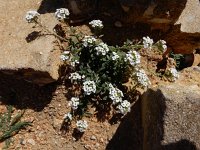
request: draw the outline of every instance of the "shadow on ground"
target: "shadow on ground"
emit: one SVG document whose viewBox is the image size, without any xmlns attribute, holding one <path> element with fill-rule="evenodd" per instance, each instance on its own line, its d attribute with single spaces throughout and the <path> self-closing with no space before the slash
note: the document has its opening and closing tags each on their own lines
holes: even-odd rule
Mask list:
<svg viewBox="0 0 200 150">
<path fill-rule="evenodd" d="M 0 95 L 1 97 L 0 102 L 6 105 L 12 105 L 18 109 L 28 109 L 26 108 L 32 109 L 36 111 L 42 111 L 47 104 L 49 104 L 52 98 L 52 94 L 56 89 L 56 84 L 51 84 L 41 87 L 37 85 L 35 85 L 31 83 L 21 79 L 17 79 L 17 78 L 10 75 L 7 75 L 0 73 Z"/>
<path fill-rule="evenodd" d="M 106 150 L 142 150 L 142 141 L 143 135 L 141 119 L 141 106 L 140 108 L 141 102 L 139 101 L 138 100 L 132 108 L 132 111 L 125 116 L 118 128 L 115 134 L 108 144 L 106 148 Z"/>
<path fill-rule="evenodd" d="M 38 10 L 39 13 L 41 14 L 50 13 L 54 13 L 57 8 L 63 8 L 64 4 L 65 4 L 65 0 L 43 0 Z"/>
<path fill-rule="evenodd" d="M 181 140 L 177 142 L 168 144 L 169 145 L 163 146 L 163 150 L 197 150 L 196 145 L 195 147 L 194 143 L 193 143 L 188 140 L 185 139 Z"/>
</svg>

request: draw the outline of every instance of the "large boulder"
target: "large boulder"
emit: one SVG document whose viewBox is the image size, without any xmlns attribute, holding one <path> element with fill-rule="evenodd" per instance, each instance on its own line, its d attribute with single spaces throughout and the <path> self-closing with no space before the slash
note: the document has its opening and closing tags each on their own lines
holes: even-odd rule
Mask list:
<svg viewBox="0 0 200 150">
<path fill-rule="evenodd" d="M 196 84 L 185 84 L 181 81 L 180 83 L 176 83 L 167 85 L 162 85 L 150 89 L 145 93 L 143 94 L 142 99 L 142 122 L 144 130 L 144 134 L 143 145 L 144 150 L 196 150 L 200 149 L 200 91 L 200 87 Z"/>
<path fill-rule="evenodd" d="M 15 75 L 16 77 L 23 78 L 32 82 L 40 84 L 46 84 L 55 81 L 59 78 L 59 67 L 61 62 L 59 58 L 60 52 L 55 46 L 55 39 L 52 35 L 48 35 L 38 36 L 39 30 L 36 30 L 36 28 L 32 28 L 33 25 L 27 23 L 24 17 L 27 11 L 32 10 L 37 10 L 41 4 L 42 0 L 28 0 L 24 1 L 18 0 L 10 0 L 8 1 L 0 0 L 0 33 L 1 31 L 0 40 L 0 71 L 6 73 L 10 75 Z M 54 18 L 54 14 L 46 14 L 41 16 L 43 23 L 51 29 L 55 26 L 57 21 Z"/>
<path fill-rule="evenodd" d="M 151 26 L 151 32 L 159 31 L 160 38 L 164 38 L 168 43 L 168 47 L 176 53 L 180 53 L 187 54 L 192 53 L 196 48 L 200 48 L 200 28 L 199 24 L 200 20 L 200 4 L 199 0 L 156 0 L 153 2 L 150 0 L 120 0 L 122 8 L 125 10 L 128 15 L 124 21 L 129 23 L 133 23 L 140 22 L 145 23 Z"/>
</svg>

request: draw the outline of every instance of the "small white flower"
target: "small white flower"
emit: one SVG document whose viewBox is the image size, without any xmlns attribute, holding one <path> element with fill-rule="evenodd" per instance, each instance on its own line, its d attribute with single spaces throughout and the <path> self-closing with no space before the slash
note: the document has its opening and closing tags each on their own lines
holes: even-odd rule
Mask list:
<svg viewBox="0 0 200 150">
<path fill-rule="evenodd" d="M 141 57 L 139 53 L 135 51 L 130 51 L 126 54 L 125 61 L 127 61 L 127 59 L 132 66 L 136 66 L 136 65 L 140 64 L 140 59 Z"/>
<path fill-rule="evenodd" d="M 72 114 L 70 113 L 68 113 L 64 115 L 63 119 L 66 121 L 71 121 L 72 119 Z"/>
<path fill-rule="evenodd" d="M 116 52 L 112 52 L 112 60 L 115 60 L 119 58 L 119 56 Z"/>
<path fill-rule="evenodd" d="M 130 112 L 131 108 L 130 109 L 131 105 L 130 102 L 129 102 L 126 100 L 122 101 L 117 107 L 117 109 L 118 109 L 120 113 L 125 115 L 126 113 Z"/>
<path fill-rule="evenodd" d="M 166 73 L 172 81 L 174 81 L 178 79 L 179 77 L 178 71 L 174 68 L 170 68 L 168 69 L 167 69 Z"/>
<path fill-rule="evenodd" d="M 65 51 L 62 53 L 66 55 L 70 54 L 70 51 Z"/>
<path fill-rule="evenodd" d="M 85 75 L 82 75 L 82 79 L 86 78 L 85 77 Z"/>
<path fill-rule="evenodd" d="M 69 56 L 63 55 L 64 54 L 60 55 L 60 59 L 63 61 L 65 61 L 69 59 Z"/>
<path fill-rule="evenodd" d="M 67 18 L 69 15 L 70 14 L 68 9 L 64 8 L 59 8 L 61 9 L 56 9 L 55 16 L 58 20 L 62 20 L 67 19 Z"/>
<path fill-rule="evenodd" d="M 109 50 L 108 45 L 102 42 L 96 46 L 95 49 L 97 51 L 97 55 L 101 55 L 99 54 L 103 55 L 107 55 L 106 54 Z"/>
<path fill-rule="evenodd" d="M 96 41 L 96 39 L 92 36 L 85 36 L 83 40 L 82 39 L 83 43 L 84 48 L 85 47 L 89 47 L 94 45 Z"/>
<path fill-rule="evenodd" d="M 142 70 L 137 70 L 136 74 L 134 75 L 136 75 L 136 79 L 138 83 L 141 87 L 146 87 L 152 83 L 150 81 L 144 70 L 140 69 Z"/>
<path fill-rule="evenodd" d="M 76 123 L 76 127 L 79 132 L 85 132 L 88 127 L 87 121 L 85 120 L 78 120 Z"/>
<path fill-rule="evenodd" d="M 26 14 L 25 19 L 26 19 L 28 23 L 33 23 L 31 22 L 37 21 L 37 20 L 40 15 L 37 11 L 28 11 Z"/>
<path fill-rule="evenodd" d="M 103 28 L 103 24 L 101 20 L 93 20 L 90 22 L 89 23 L 93 28 L 97 28 L 102 29 Z"/>
<path fill-rule="evenodd" d="M 63 61 L 64 61 L 68 60 L 70 57 L 69 56 L 70 52 L 69 51 L 65 51 L 60 55 L 60 59 Z"/>
<path fill-rule="evenodd" d="M 69 77 L 69 79 L 74 80 L 81 80 L 82 76 L 81 78 L 81 75 L 76 72 L 75 73 L 71 73 Z"/>
<path fill-rule="evenodd" d="M 86 95 L 91 95 L 91 94 L 96 92 L 96 86 L 94 81 L 85 81 L 83 84 L 83 89 Z"/>
<path fill-rule="evenodd" d="M 163 52 L 167 50 L 167 48 L 166 41 L 162 40 L 160 40 L 156 43 L 158 43 L 158 48 L 160 48 Z"/>
<path fill-rule="evenodd" d="M 70 65 L 74 67 L 77 66 L 75 65 L 80 63 L 79 60 L 75 59 L 71 59 L 70 61 Z"/>
<path fill-rule="evenodd" d="M 147 36 L 148 37 L 143 37 L 143 42 L 144 48 L 148 48 L 151 49 L 153 44 L 153 39 L 151 39 Z"/>
<path fill-rule="evenodd" d="M 109 96 L 110 98 L 113 102 L 113 104 L 116 104 L 122 101 L 122 97 L 124 96 L 122 91 L 117 88 L 116 88 L 111 84 L 109 84 Z"/>
<path fill-rule="evenodd" d="M 166 43 L 166 41 L 162 40 L 159 40 L 159 42 L 161 42 L 164 46 Z"/>
<path fill-rule="evenodd" d="M 72 97 L 70 102 L 69 100 L 68 106 L 69 106 L 74 110 L 76 110 L 77 109 L 79 104 L 80 104 L 79 99 L 78 97 Z"/>
</svg>

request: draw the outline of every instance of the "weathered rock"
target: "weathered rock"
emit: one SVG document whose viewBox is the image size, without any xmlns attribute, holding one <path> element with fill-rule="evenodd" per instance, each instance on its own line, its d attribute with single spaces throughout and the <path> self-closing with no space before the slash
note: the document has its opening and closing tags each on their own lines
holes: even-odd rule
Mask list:
<svg viewBox="0 0 200 150">
<path fill-rule="evenodd" d="M 200 28 L 199 24 L 200 20 L 200 4 L 199 0 L 157 0 L 153 2 L 150 0 L 141 0 L 143 1 L 135 0 L 121 0 L 122 9 L 125 8 L 125 11 L 129 10 L 128 14 L 129 16 L 123 21 L 130 23 L 140 22 L 145 23 L 150 25 L 152 32 L 156 31 L 160 31 L 163 35 L 161 36 L 168 42 L 168 47 L 176 53 L 188 54 L 193 52 L 195 49 L 200 47 Z"/>
<path fill-rule="evenodd" d="M 144 130 L 144 135 L 143 144 L 144 150 L 180 150 L 195 150 L 200 148 L 200 91 L 200 87 L 194 84 L 190 85 L 178 83 L 167 85 L 162 85 L 156 88 L 149 89 L 142 97 L 142 122 Z"/>
<path fill-rule="evenodd" d="M 23 78 L 32 82 L 40 84 L 44 84 L 52 82 L 58 79 L 59 75 L 58 70 L 59 70 L 60 60 L 59 58 L 60 52 L 59 50 L 55 50 L 54 44 L 55 38 L 50 35 L 41 36 L 37 36 L 39 30 L 36 30 L 36 28 L 32 28 L 33 24 L 28 24 L 24 18 L 27 11 L 32 10 L 37 10 L 42 0 L 36 1 L 27 0 L 26 2 L 13 0 L 7 1 L 0 0 L 0 33 L 1 31 L 0 40 L 0 71 L 8 74 L 15 75 L 20 78 Z M 42 22 L 51 29 L 55 26 L 57 22 L 53 14 L 46 14 L 41 16 Z"/>
</svg>

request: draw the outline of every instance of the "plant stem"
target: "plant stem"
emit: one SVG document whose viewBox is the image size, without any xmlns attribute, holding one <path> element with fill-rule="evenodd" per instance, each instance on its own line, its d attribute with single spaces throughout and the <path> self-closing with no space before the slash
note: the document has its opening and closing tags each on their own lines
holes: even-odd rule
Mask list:
<svg viewBox="0 0 200 150">
<path fill-rule="evenodd" d="M 40 26 L 39 27 L 43 29 L 45 31 L 59 39 L 63 41 L 68 42 L 69 40 L 69 39 L 64 38 L 55 33 L 51 31 L 45 26 L 40 22 L 39 21 L 35 21 L 36 24 Z"/>
</svg>

